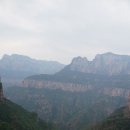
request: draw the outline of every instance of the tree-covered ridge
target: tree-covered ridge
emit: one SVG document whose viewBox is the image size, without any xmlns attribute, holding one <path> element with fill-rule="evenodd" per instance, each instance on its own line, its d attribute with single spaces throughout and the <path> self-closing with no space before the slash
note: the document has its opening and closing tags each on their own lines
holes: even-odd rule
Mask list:
<svg viewBox="0 0 130 130">
<path fill-rule="evenodd" d="M 13 103 L 10 101 L 5 99 L 5 101 L 0 103 L 0 130 L 51 130 L 53 129 L 51 125 L 50 126 L 49 128 L 49 124 L 48 124 L 44 122 L 40 119 L 38 118 L 36 113 L 31 113 L 27 111 L 18 105 Z"/>
</svg>

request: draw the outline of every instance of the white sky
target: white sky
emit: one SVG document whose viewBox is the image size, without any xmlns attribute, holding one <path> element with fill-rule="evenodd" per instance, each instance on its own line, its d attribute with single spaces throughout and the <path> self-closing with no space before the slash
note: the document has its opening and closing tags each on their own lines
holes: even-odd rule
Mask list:
<svg viewBox="0 0 130 130">
<path fill-rule="evenodd" d="M 80 56 L 85 56 L 89 58 L 87 59 L 92 59 L 97 53 L 112 52 L 120 54 L 125 54 L 130 55 L 130 4 L 129 0 L 0 0 L 0 58 L 4 53 L 9 54 L 16 53 L 30 56 L 31 57 L 39 59 L 54 60 L 59 61 L 63 63 L 69 63 L 73 57 Z"/>
</svg>

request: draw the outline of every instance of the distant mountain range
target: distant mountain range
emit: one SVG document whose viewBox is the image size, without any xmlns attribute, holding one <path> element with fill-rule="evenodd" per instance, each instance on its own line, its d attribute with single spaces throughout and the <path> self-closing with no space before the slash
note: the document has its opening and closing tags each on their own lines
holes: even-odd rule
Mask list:
<svg viewBox="0 0 130 130">
<path fill-rule="evenodd" d="M 96 56 L 92 61 L 88 61 L 87 58 L 77 57 L 72 60 L 71 64 L 66 67 L 65 66 L 65 70 L 64 68 L 63 71 L 66 70 L 77 71 L 85 73 L 99 74 L 106 75 L 115 75 L 126 74 L 130 74 L 130 56 L 124 55 L 119 55 L 111 53 L 103 53 L 105 54 L 100 54 L 96 55 Z"/>
<path fill-rule="evenodd" d="M 86 73 L 92 74 L 109 75 L 123 75 L 130 74 L 130 56 L 124 55 L 119 55 L 111 53 L 105 53 L 103 54 L 98 54 L 92 61 L 88 61 L 87 58 L 77 57 L 72 60 L 71 64 L 70 64 L 66 66 L 56 61 L 51 61 L 39 60 L 33 59 L 29 57 L 15 54 L 11 55 L 4 55 L 2 59 L 0 61 L 0 74 L 2 77 L 5 83 L 10 84 L 16 84 L 20 81 L 29 76 L 39 74 L 54 74 L 60 71 L 62 71 L 60 73 L 64 71 L 70 71 Z"/>
<path fill-rule="evenodd" d="M 62 64 L 56 61 L 51 61 L 39 60 L 33 59 L 29 57 L 21 55 L 15 54 L 11 55 L 4 55 L 2 59 L 0 61 L 0 75 L 2 76 L 4 83 L 9 84 L 15 84 L 19 83 L 19 81 L 23 80 L 25 77 L 36 74 L 53 74 L 61 70 L 65 65 Z"/>
<path fill-rule="evenodd" d="M 93 61 L 89 61 L 85 58 L 77 57 L 79 58 L 74 58 L 70 64 L 66 66 L 60 71 L 52 75 L 45 74 L 29 76 L 24 80 L 23 85 L 25 87 L 45 88 L 54 89 L 60 89 L 65 91 L 82 92 L 90 90 L 96 90 L 97 88 L 97 92 L 106 94 L 114 96 L 119 96 L 128 97 L 128 96 L 130 92 L 130 73 L 129 75 L 130 67 L 129 69 L 130 61 L 130 56 L 122 56 L 110 53 L 106 53 L 101 55 L 97 55 L 95 59 Z"/>
<path fill-rule="evenodd" d="M 128 101 L 130 93 L 130 56 L 126 56 L 118 55 L 111 53 L 106 53 L 104 54 L 97 55 L 93 61 L 88 61 L 87 58 L 78 57 L 73 59 L 69 65 L 65 66 L 56 62 L 61 68 L 57 67 L 60 70 L 50 72 L 51 67 L 47 63 L 46 67 L 49 67 L 47 74 L 47 68 L 42 71 L 42 67 L 46 65 L 41 61 L 34 60 L 28 57 L 15 55 L 9 56 L 4 56 L 0 63 L 1 73 L 6 77 L 3 77 L 9 79 L 11 78 L 17 80 L 29 75 L 29 77 L 25 78 L 20 86 L 21 87 L 9 87 L 5 88 L 5 93 L 8 98 L 9 99 L 18 104 L 23 106 L 26 109 L 33 112 L 34 110 L 38 115 L 39 117 L 47 122 L 51 122 L 57 126 L 57 130 L 122 130 L 130 130 L 129 120 L 130 114 L 130 110 L 127 106 L 116 111 L 115 110 L 121 107 L 126 105 Z M 31 113 L 26 112 L 25 110 L 19 111 L 20 108 L 7 100 L 6 104 L 0 104 L 0 114 L 9 112 L 11 110 L 11 114 L 14 115 L 15 110 L 19 112 L 15 117 L 19 119 L 18 122 L 18 126 L 22 127 L 20 121 L 24 124 L 23 126 L 27 127 L 31 130 L 27 122 L 31 122 L 31 126 L 35 129 L 41 130 L 41 124 L 34 123 L 36 118 L 31 118 L 35 120 L 30 121 Z M 7 126 L 13 125 L 9 122 L 5 122 Z M 49 62 L 53 67 L 54 62 Z M 3 117 L 4 118 L 9 116 L 5 114 Z M 17 121 L 13 118 L 14 124 Z M 2 127 L 6 127 L 2 123 Z M 23 119 L 23 114 L 25 118 Z M 91 128 L 89 127 L 94 126 Z"/>
<path fill-rule="evenodd" d="M 98 122 L 104 119 L 114 111 L 114 110 L 123 106 L 127 103 L 130 93 L 130 56 L 126 56 L 118 55 L 111 53 L 104 53 L 106 54 L 97 55 L 93 61 L 89 61 L 85 58 L 78 57 L 73 59 L 71 63 L 58 72 L 54 74 L 43 74 L 30 76 L 24 79 L 23 83 L 21 87 L 14 87 L 6 89 L 6 95 L 13 101 L 23 106 L 27 109 L 31 111 L 35 110 L 42 119 L 46 119 L 48 121 L 59 123 L 61 130 L 85 130 L 86 126 L 94 125 Z"/>
</svg>

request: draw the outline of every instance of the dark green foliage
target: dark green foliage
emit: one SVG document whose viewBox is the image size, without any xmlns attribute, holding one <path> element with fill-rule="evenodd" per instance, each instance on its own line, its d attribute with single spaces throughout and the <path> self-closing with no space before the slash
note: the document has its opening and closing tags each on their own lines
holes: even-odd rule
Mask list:
<svg viewBox="0 0 130 130">
<path fill-rule="evenodd" d="M 2 83 L 0 81 L 0 90 L 2 90 Z"/>
<path fill-rule="evenodd" d="M 116 111 L 109 117 L 104 121 L 101 123 L 100 123 L 92 128 L 86 130 L 130 130 L 130 112 L 128 108 L 129 107 L 125 107 Z"/>
<path fill-rule="evenodd" d="M 0 130 L 52 130 L 48 128 L 48 124 L 40 120 L 37 116 L 37 114 L 28 112 L 19 106 L 13 103 L 8 100 L 4 100 L 6 101 L 0 103 Z"/>
</svg>

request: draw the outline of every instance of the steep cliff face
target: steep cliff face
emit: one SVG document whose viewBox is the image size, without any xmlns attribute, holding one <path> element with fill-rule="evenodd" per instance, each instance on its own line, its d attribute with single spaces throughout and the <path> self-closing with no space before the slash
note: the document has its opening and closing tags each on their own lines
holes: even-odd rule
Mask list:
<svg viewBox="0 0 130 130">
<path fill-rule="evenodd" d="M 78 72 L 65 70 L 63 71 L 58 73 L 54 75 L 39 75 L 31 76 L 25 79 L 23 83 L 22 87 L 31 88 L 40 88 L 55 89 L 59 89 L 64 91 L 73 92 L 82 92 L 91 91 L 89 90 L 95 91 L 98 93 L 102 93 L 108 95 L 117 97 L 118 96 L 124 97 L 127 98 L 129 97 L 130 89 L 130 75 L 119 75 L 113 76 L 107 75 L 89 74 Z"/>
<path fill-rule="evenodd" d="M 86 73 L 103 74 L 113 75 L 124 74 L 130 74 L 130 56 L 123 55 L 119 55 L 111 53 L 107 53 L 103 54 L 100 54 L 96 55 L 96 56 L 92 61 L 88 61 L 87 58 L 78 57 L 73 59 L 71 64 L 66 67 L 65 66 L 65 70 L 69 70 L 82 72 Z"/>
<path fill-rule="evenodd" d="M 129 98 L 130 93 L 130 89 L 128 88 L 122 88 L 107 86 L 107 83 L 106 86 L 102 87 L 98 87 L 98 88 L 94 85 L 91 84 L 87 85 L 80 84 L 70 83 L 57 82 L 55 81 L 56 82 L 52 81 L 45 81 L 29 80 L 25 80 L 23 86 L 23 87 L 30 88 L 37 88 L 50 89 L 54 90 L 59 89 L 64 91 L 73 92 L 86 92 L 92 90 L 92 91 L 96 91 L 96 93 L 99 93 L 107 95 L 114 97 L 118 97 L 118 96 L 122 97 Z"/>
<path fill-rule="evenodd" d="M 54 90 L 52 89 L 56 90 L 54 89 L 59 89 L 65 91 L 67 91 L 70 92 L 68 91 L 73 92 L 84 92 L 90 90 L 91 90 L 94 88 L 90 85 L 84 85 L 80 84 L 68 83 L 58 82 L 54 81 L 56 82 L 52 81 L 43 81 L 29 80 L 25 80 L 23 86 L 23 87 L 27 87 L 28 89 L 28 87 L 35 88 L 45 88 L 50 89 Z"/>
<path fill-rule="evenodd" d="M 0 80 L 0 102 L 4 101 L 4 100 L 3 87 L 2 82 Z"/>
</svg>

